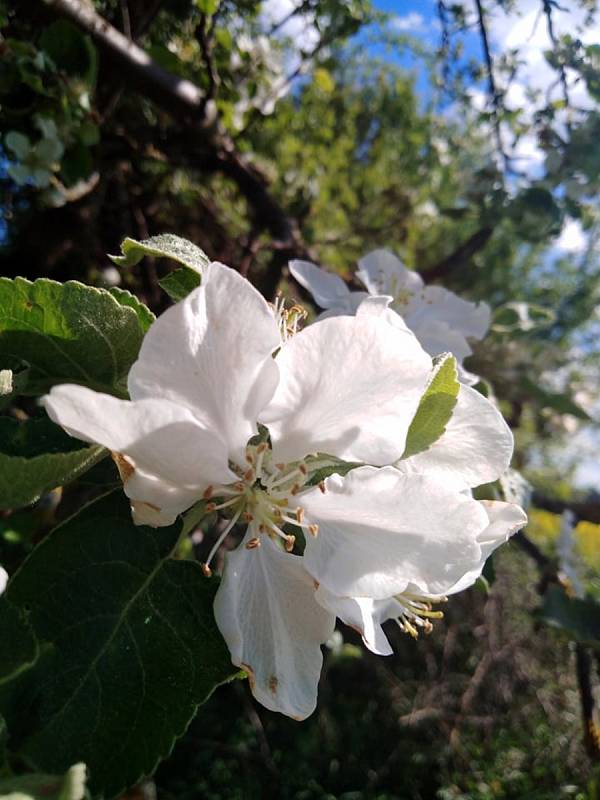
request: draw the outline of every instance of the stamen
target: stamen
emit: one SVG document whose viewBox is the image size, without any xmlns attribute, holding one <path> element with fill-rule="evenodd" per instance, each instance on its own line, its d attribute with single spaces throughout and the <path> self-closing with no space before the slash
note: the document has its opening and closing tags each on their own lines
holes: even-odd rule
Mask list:
<svg viewBox="0 0 600 800">
<path fill-rule="evenodd" d="M 203 499 L 208 500 L 209 500 L 213 493 L 213 488 L 212 486 L 208 486 L 204 492 L 203 495 Z"/>
<path fill-rule="evenodd" d="M 205 568 L 210 571 L 209 565 L 220 546 L 223 542 L 238 520 L 242 512 L 240 508 L 229 522 L 224 530 L 220 535 L 211 550 L 206 561 L 202 566 L 205 573 L 206 574 Z"/>
<path fill-rule="evenodd" d="M 324 494 L 326 493 L 326 488 L 325 483 L 324 481 L 320 481 L 318 484 L 318 487 L 320 491 Z"/>
<path fill-rule="evenodd" d="M 209 578 L 212 576 L 212 571 L 210 568 L 207 563 L 202 563 L 201 562 L 200 567 L 203 573 L 204 577 Z"/>
<path fill-rule="evenodd" d="M 316 538 L 318 534 L 319 530 L 319 528 L 317 524 L 312 524 L 308 525 L 308 530 L 311 536 L 315 537 Z"/>
<path fill-rule="evenodd" d="M 206 513 L 212 513 L 216 511 L 235 504 L 235 503 L 239 502 L 239 496 L 237 495 L 233 497 L 233 498 L 218 505 L 213 502 L 207 503 L 206 508 Z"/>
<path fill-rule="evenodd" d="M 296 539 L 297 538 L 293 535 L 289 535 L 286 537 L 285 544 L 285 548 L 286 552 L 290 553 L 293 551 Z"/>
<path fill-rule="evenodd" d="M 246 543 L 245 548 L 249 550 L 255 549 L 261 546 L 261 543 L 259 537 L 255 537 L 251 539 Z"/>
</svg>

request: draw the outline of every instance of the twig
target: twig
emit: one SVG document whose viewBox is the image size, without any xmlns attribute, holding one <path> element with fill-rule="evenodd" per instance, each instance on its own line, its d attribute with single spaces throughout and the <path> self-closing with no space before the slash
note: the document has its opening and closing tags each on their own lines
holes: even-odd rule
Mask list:
<svg viewBox="0 0 600 800">
<path fill-rule="evenodd" d="M 559 44 L 554 30 L 554 26 L 552 16 L 552 0 L 542 0 L 543 12 L 546 18 L 548 35 L 552 43 L 553 49 L 556 54 L 559 48 Z M 558 67 L 560 83 L 562 87 L 563 96 L 567 109 L 571 106 L 566 72 L 563 62 L 559 61 Z M 567 116 L 566 124 L 567 130 L 571 130 L 570 122 Z"/>
</svg>

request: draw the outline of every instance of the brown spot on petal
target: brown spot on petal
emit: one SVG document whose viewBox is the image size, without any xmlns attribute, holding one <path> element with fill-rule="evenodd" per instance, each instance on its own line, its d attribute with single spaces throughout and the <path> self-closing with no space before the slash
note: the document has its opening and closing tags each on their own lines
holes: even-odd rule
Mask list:
<svg viewBox="0 0 600 800">
<path fill-rule="evenodd" d="M 248 665 L 243 662 L 239 666 L 247 673 L 248 677 L 248 681 L 250 686 L 252 690 L 254 690 L 256 683 L 255 675 L 253 669 Z"/>
<path fill-rule="evenodd" d="M 111 456 L 117 467 L 121 479 L 124 485 L 130 479 L 134 472 L 135 468 L 131 460 L 126 456 L 120 453 L 112 451 Z"/>
<path fill-rule="evenodd" d="M 276 694 L 278 686 L 278 679 L 275 675 L 271 675 L 268 680 L 268 687 L 271 692 L 271 693 Z"/>
</svg>

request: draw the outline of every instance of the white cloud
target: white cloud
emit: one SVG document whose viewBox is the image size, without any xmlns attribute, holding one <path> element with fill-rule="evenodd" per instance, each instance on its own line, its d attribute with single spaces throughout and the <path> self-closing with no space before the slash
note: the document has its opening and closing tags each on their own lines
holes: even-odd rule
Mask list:
<svg viewBox="0 0 600 800">
<path fill-rule="evenodd" d="M 423 16 L 416 12 L 411 12 L 405 16 L 397 15 L 391 18 L 390 25 L 395 31 L 400 32 L 414 33 L 423 31 L 425 27 L 425 20 Z"/>
<path fill-rule="evenodd" d="M 587 246 L 588 242 L 588 238 L 581 225 L 578 220 L 569 220 L 564 226 L 562 231 L 555 243 L 555 247 L 565 252 L 576 253 L 582 252 Z"/>
</svg>

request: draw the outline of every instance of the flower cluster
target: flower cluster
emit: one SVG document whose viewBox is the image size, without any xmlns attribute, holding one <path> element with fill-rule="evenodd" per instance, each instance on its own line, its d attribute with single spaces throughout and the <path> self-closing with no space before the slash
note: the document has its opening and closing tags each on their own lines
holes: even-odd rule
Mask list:
<svg viewBox="0 0 600 800">
<path fill-rule="evenodd" d="M 491 319 L 490 308 L 486 303 L 473 303 L 440 286 L 426 286 L 418 273 L 409 269 L 391 252 L 379 248 L 360 259 L 356 276 L 368 291 L 351 291 L 341 277 L 328 272 L 309 262 L 296 260 L 290 263 L 290 272 L 299 283 L 311 293 L 317 305 L 325 310 L 320 316 L 353 315 L 368 296 L 386 296 L 392 309 L 402 316 L 427 353 L 433 356 L 450 350 L 459 363 L 459 376 L 462 382 L 472 385 L 479 379 L 461 367 L 463 360 L 472 353 L 467 339 L 482 339 L 488 331 Z"/>
<path fill-rule="evenodd" d="M 113 450 L 136 523 L 157 526 L 172 524 L 178 515 L 201 500 L 206 511 L 220 514 L 221 531 L 202 568 L 210 576 L 213 556 L 230 532 L 246 526 L 240 545 L 227 552 L 222 580 L 215 601 L 216 620 L 230 650 L 233 663 L 247 671 L 255 697 L 267 707 L 301 720 L 314 710 L 322 661 L 321 646 L 332 634 L 337 617 L 360 632 L 367 647 L 380 655 L 392 652 L 381 624 L 392 619 L 409 635 L 428 630 L 439 613 L 433 606 L 476 581 L 489 554 L 527 521 L 520 506 L 502 502 L 479 502 L 472 498 L 470 488 L 496 479 L 508 468 L 513 446 L 511 433 L 495 407 L 468 385 L 461 385 L 453 415 L 440 438 L 427 449 L 404 458 L 409 428 L 432 375 L 432 359 L 399 316 L 378 296 L 360 304 L 353 316 L 332 316 L 297 331 L 300 314 L 273 309 L 245 279 L 228 267 L 213 262 L 203 272 L 202 285 L 153 323 L 127 381 L 131 400 L 122 400 L 75 385 L 55 386 L 43 402 L 51 418 L 72 435 Z"/>
</svg>

